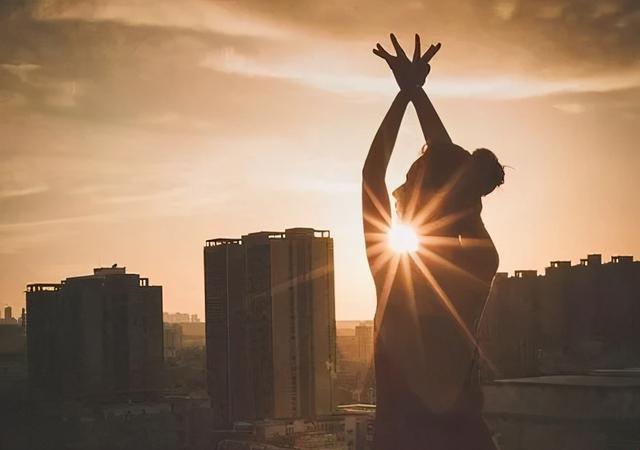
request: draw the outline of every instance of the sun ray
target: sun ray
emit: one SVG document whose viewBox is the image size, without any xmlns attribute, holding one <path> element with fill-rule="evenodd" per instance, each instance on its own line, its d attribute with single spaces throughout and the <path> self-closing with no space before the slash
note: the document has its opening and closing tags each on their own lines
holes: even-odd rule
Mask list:
<svg viewBox="0 0 640 450">
<path fill-rule="evenodd" d="M 422 186 L 422 184 L 424 177 L 425 167 L 424 169 L 424 163 L 419 166 L 418 171 L 417 179 L 411 184 L 415 187 L 410 194 L 410 197 L 407 206 L 406 214 L 409 218 L 413 217 L 415 212 L 418 205 L 418 201 L 420 196 L 421 189 L 417 188 Z"/>
<path fill-rule="evenodd" d="M 490 284 L 478 277 L 463 269 L 457 265 L 453 263 L 444 257 L 429 249 L 422 246 L 418 251 L 418 253 L 426 258 L 433 260 L 436 264 L 440 264 L 447 269 L 455 273 L 459 274 L 485 288 L 490 286 Z"/>
<path fill-rule="evenodd" d="M 366 232 L 365 235 L 365 239 L 368 243 L 369 242 L 375 241 L 382 242 L 387 240 L 388 230 L 385 232 Z"/>
<path fill-rule="evenodd" d="M 432 234 L 439 230 L 455 223 L 463 219 L 468 216 L 474 212 L 474 208 L 469 208 L 464 210 L 453 213 L 448 214 L 437 219 L 429 222 L 416 222 L 419 223 L 417 227 L 421 236 L 427 236 Z"/>
<path fill-rule="evenodd" d="M 413 279 L 411 267 L 411 262 L 408 254 L 401 254 L 401 261 L 402 265 L 400 269 L 403 275 L 404 281 L 407 287 L 408 299 L 410 302 L 409 307 L 412 309 L 411 314 L 414 320 L 414 329 L 419 330 L 421 326 L 419 319 L 417 301 L 413 284 Z M 418 355 L 425 355 L 425 346 L 421 339 L 416 338 L 419 352 Z"/>
<path fill-rule="evenodd" d="M 415 304 L 415 292 L 414 290 L 412 272 L 409 257 L 406 253 L 400 256 L 401 268 L 402 273 L 404 281 L 407 287 L 407 291 Z"/>
<path fill-rule="evenodd" d="M 366 182 L 363 182 L 363 188 L 369 198 L 379 214 L 380 214 L 382 220 L 389 224 L 391 223 L 391 218 L 389 213 L 383 205 L 381 201 L 371 189 Z"/>
<path fill-rule="evenodd" d="M 435 193 L 432 196 L 417 213 L 413 215 L 412 219 L 418 223 L 423 223 L 427 222 L 434 212 L 440 209 L 441 204 L 452 191 L 455 186 L 462 175 L 463 170 L 459 168 L 446 184 Z"/>
<path fill-rule="evenodd" d="M 386 232 L 389 228 L 389 224 L 378 218 L 376 218 L 369 214 L 363 214 L 363 217 L 365 221 L 371 224 L 375 227 L 380 230 L 381 233 L 386 233 Z"/>
<path fill-rule="evenodd" d="M 391 252 L 382 252 L 377 256 L 375 260 L 371 266 L 371 270 L 374 275 L 381 270 L 384 266 L 386 264 L 393 258 L 399 256 Z"/>
<path fill-rule="evenodd" d="M 389 250 L 387 240 L 385 239 L 384 241 L 378 242 L 374 244 L 371 244 L 367 247 L 366 252 L 368 257 L 373 257 L 378 255 L 384 252 Z"/>
<path fill-rule="evenodd" d="M 495 370 L 495 368 L 487 356 L 479 345 L 473 334 L 467 327 L 462 318 L 444 290 L 442 288 L 428 268 L 424 264 L 417 255 L 409 254 L 422 274 L 431 286 L 443 304 L 447 309 L 473 347 L 477 350 L 480 357 L 486 361 L 491 370 Z"/>
<path fill-rule="evenodd" d="M 392 254 L 390 263 L 380 294 L 376 311 L 376 323 L 378 324 L 383 323 L 383 320 L 388 300 L 397 272 L 400 260 L 399 254 Z M 379 326 L 374 327 L 376 334 L 376 339 L 379 330 Z"/>
</svg>

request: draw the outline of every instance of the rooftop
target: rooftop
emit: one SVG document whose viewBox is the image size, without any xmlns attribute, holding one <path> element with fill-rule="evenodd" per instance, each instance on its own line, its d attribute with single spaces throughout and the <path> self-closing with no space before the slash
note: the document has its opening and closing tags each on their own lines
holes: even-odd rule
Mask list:
<svg viewBox="0 0 640 450">
<path fill-rule="evenodd" d="M 257 240 L 297 238 L 330 238 L 330 230 L 317 230 L 313 228 L 303 227 L 295 227 L 293 228 L 288 228 L 283 231 L 262 231 L 249 233 L 241 237 L 243 238 L 218 238 L 210 239 L 205 241 L 205 247 L 212 247 L 224 245 L 242 245 L 243 241 L 248 240 L 256 241 Z"/>
<path fill-rule="evenodd" d="M 631 371 L 627 372 L 619 371 L 614 371 L 615 375 L 606 371 L 589 374 L 579 375 L 557 375 L 533 377 L 509 379 L 495 380 L 494 384 L 539 385 L 575 386 L 588 387 L 640 387 L 640 373 Z"/>
<path fill-rule="evenodd" d="M 602 263 L 602 254 L 588 254 L 586 258 L 580 258 L 578 264 L 572 265 L 571 260 L 558 260 L 550 261 L 549 265 L 545 270 L 545 275 L 549 273 L 565 272 L 567 270 L 584 270 L 585 267 L 593 268 L 594 267 L 614 267 L 618 265 L 624 265 L 637 263 L 640 261 L 634 261 L 633 255 L 617 255 L 611 256 L 611 260 L 606 263 Z M 536 270 L 515 270 L 513 277 L 509 277 L 508 272 L 497 272 L 496 277 L 500 279 L 513 278 L 523 278 L 534 279 L 539 276 Z"/>
</svg>

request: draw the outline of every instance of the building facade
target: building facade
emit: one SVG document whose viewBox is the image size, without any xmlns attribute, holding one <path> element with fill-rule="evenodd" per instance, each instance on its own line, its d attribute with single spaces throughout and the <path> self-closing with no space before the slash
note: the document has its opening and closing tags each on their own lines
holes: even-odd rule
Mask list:
<svg viewBox="0 0 640 450">
<path fill-rule="evenodd" d="M 494 369 L 485 364 L 483 374 L 485 379 L 528 377 L 542 375 L 583 372 L 594 369 L 636 367 L 640 364 L 640 263 L 629 256 L 614 256 L 609 263 L 603 263 L 601 255 L 592 253 L 575 265 L 568 261 L 552 261 L 541 276 L 534 270 L 516 271 L 514 277 L 501 272 L 496 276 L 479 331 L 479 340 Z"/>
<path fill-rule="evenodd" d="M 337 358 L 336 393 L 338 405 L 357 403 L 375 403 L 375 381 L 373 359 L 373 347 L 374 341 L 373 324 L 368 322 L 361 322 L 349 327 L 342 326 L 338 331 L 337 338 Z"/>
<path fill-rule="evenodd" d="M 498 380 L 484 385 L 484 417 L 493 433 L 494 438 L 500 450 L 534 450 L 543 449 L 584 450 L 634 450 L 640 447 L 640 429 L 637 425 L 640 418 L 640 377 L 637 370 L 595 371 L 580 375 L 557 375 Z"/>
<path fill-rule="evenodd" d="M 27 311 L 27 337 L 30 387 L 34 393 L 54 397 L 71 398 L 88 396 L 107 397 L 135 393 L 153 392 L 160 388 L 163 359 L 162 286 L 149 286 L 149 280 L 136 274 L 127 274 L 125 268 L 114 266 L 110 268 L 97 268 L 92 275 L 67 278 L 59 284 L 28 284 L 26 293 Z"/>
<path fill-rule="evenodd" d="M 335 404 L 333 386 L 335 367 L 335 309 L 333 259 L 333 241 L 328 232 L 304 228 L 293 228 L 280 232 L 262 232 L 249 234 L 239 239 L 216 239 L 208 241 L 204 250 L 208 385 L 213 407 L 221 425 L 241 419 L 308 417 L 332 413 Z"/>
</svg>

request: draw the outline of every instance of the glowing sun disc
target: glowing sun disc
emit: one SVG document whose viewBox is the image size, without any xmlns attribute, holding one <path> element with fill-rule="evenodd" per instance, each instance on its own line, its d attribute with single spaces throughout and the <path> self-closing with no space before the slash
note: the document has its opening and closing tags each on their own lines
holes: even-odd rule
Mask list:
<svg viewBox="0 0 640 450">
<path fill-rule="evenodd" d="M 388 239 L 390 247 L 396 252 L 401 253 L 409 253 L 417 251 L 419 246 L 419 239 L 414 229 L 406 224 L 398 223 L 393 224 L 388 234 Z"/>
</svg>

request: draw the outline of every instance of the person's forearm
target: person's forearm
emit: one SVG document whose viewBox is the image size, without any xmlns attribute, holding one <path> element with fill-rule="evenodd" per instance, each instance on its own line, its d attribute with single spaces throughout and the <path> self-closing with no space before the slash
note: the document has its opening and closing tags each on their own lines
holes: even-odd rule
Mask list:
<svg viewBox="0 0 640 450">
<path fill-rule="evenodd" d="M 422 87 L 418 87 L 411 95 L 411 100 L 417 113 L 424 136 L 427 143 L 437 141 L 451 142 L 451 139 L 446 130 L 433 105 Z"/>
<path fill-rule="evenodd" d="M 377 132 L 372 143 L 363 168 L 363 174 L 366 178 L 367 175 L 382 174 L 384 177 L 398 134 L 400 125 L 410 99 L 406 93 L 400 92 L 396 96 Z"/>
</svg>

